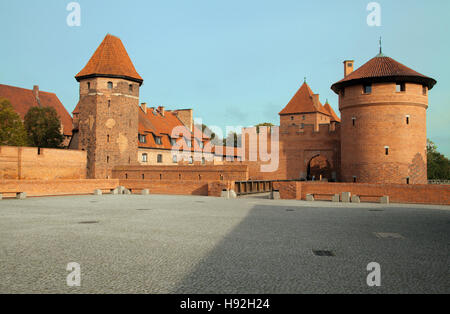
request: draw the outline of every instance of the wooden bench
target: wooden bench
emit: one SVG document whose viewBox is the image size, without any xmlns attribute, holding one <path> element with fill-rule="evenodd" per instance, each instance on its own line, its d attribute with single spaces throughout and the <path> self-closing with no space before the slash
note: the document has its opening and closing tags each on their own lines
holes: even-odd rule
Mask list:
<svg viewBox="0 0 450 314">
<path fill-rule="evenodd" d="M 2 200 L 4 194 L 14 194 L 16 195 L 16 199 L 20 199 L 21 200 L 26 199 L 26 193 L 22 191 L 13 191 L 10 190 L 6 191 L 0 191 L 0 200 Z"/>
</svg>

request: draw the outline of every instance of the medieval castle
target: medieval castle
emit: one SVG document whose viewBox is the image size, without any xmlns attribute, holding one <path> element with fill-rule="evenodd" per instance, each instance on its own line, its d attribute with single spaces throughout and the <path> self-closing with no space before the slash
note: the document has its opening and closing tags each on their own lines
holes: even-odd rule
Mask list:
<svg viewBox="0 0 450 314">
<path fill-rule="evenodd" d="M 330 87 L 339 97 L 340 119 L 327 102 L 323 105 L 305 81 L 293 98 L 280 113 L 280 126 L 272 128 L 271 133 L 264 137 L 253 128 L 243 130 L 243 148 L 213 146 L 210 138 L 193 124 L 193 110 L 187 109 L 170 111 L 163 107 L 149 107 L 144 103 L 140 103 L 139 92 L 143 79 L 136 70 L 121 40 L 115 36 L 107 35 L 87 64 L 75 77 L 79 84 L 79 101 L 73 113 L 73 130 L 68 130 L 66 113 L 64 116 L 64 133 L 68 138 L 68 148 L 87 152 L 87 178 L 106 179 L 115 177 L 114 171 L 115 167 L 176 166 L 244 164 L 249 168 L 249 179 L 268 180 L 316 180 L 364 183 L 427 184 L 426 137 L 426 112 L 428 105 L 428 93 L 437 82 L 433 79 L 425 76 L 380 53 L 364 65 L 354 71 L 354 60 L 344 61 L 344 78 Z M 259 167 L 268 160 L 251 160 L 252 142 L 257 146 L 266 141 L 271 150 L 277 149 L 279 161 L 276 170 L 262 173 Z M 278 133 L 276 145 L 270 140 L 276 129 Z"/>
</svg>

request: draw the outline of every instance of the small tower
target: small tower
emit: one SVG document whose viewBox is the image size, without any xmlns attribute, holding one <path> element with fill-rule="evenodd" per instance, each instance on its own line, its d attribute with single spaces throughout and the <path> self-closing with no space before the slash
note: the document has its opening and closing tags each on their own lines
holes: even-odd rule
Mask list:
<svg viewBox="0 0 450 314">
<path fill-rule="evenodd" d="M 86 150 L 88 161 L 88 177 L 102 179 L 111 178 L 113 166 L 138 164 L 138 127 L 139 89 L 144 81 L 136 71 L 120 39 L 108 34 L 104 39 L 82 71 L 75 76 L 76 80 L 80 83 L 80 100 L 74 112 L 74 127 L 76 134 L 71 144 L 71 148 Z"/>
<path fill-rule="evenodd" d="M 345 78 L 333 85 L 332 90 L 339 95 L 339 108 L 341 112 L 341 178 L 345 182 L 412 184 L 427 184 L 426 129 L 426 111 L 428 107 L 428 92 L 437 83 L 434 79 L 427 77 L 384 55 L 380 49 L 380 53 L 357 70 L 348 69 L 353 61 L 347 61 L 346 66 Z"/>
</svg>

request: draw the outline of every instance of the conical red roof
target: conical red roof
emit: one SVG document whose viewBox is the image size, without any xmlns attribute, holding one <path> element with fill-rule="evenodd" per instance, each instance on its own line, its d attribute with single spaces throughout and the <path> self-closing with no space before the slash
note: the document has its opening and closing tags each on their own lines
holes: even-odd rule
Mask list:
<svg viewBox="0 0 450 314">
<path fill-rule="evenodd" d="M 324 109 L 328 112 L 331 117 L 331 122 L 341 122 L 340 118 L 339 118 L 335 112 L 329 104 L 328 101 L 327 101 L 324 106 Z"/>
<path fill-rule="evenodd" d="M 108 34 L 104 39 L 82 71 L 78 73 L 75 77 L 79 82 L 82 79 L 93 77 L 103 77 L 122 78 L 138 82 L 142 85 L 143 79 L 137 72 L 121 40 L 117 37 Z"/>
<path fill-rule="evenodd" d="M 300 87 L 300 88 L 284 109 L 278 115 L 296 114 L 301 113 L 312 113 L 319 112 L 328 115 L 330 114 L 323 108 L 319 101 L 317 108 L 314 103 L 313 98 L 314 93 L 313 92 L 306 82 Z"/>
<path fill-rule="evenodd" d="M 431 90 L 436 83 L 435 80 L 419 73 L 387 56 L 380 54 L 375 57 L 340 81 L 332 85 L 331 89 L 337 93 L 343 88 L 349 86 L 363 83 L 382 82 L 406 82 L 417 83 L 426 85 Z"/>
</svg>

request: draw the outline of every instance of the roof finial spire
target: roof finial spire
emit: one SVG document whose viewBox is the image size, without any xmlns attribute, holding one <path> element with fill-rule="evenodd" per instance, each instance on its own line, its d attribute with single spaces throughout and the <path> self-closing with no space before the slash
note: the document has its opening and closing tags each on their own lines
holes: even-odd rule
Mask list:
<svg viewBox="0 0 450 314">
<path fill-rule="evenodd" d="M 304 79 L 304 83 L 307 83 L 307 77 L 305 75 Z"/>
<path fill-rule="evenodd" d="M 382 52 L 382 38 L 380 35 L 379 43 L 380 55 L 384 54 Z"/>
</svg>

